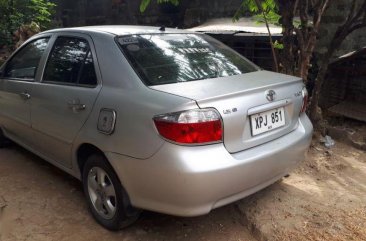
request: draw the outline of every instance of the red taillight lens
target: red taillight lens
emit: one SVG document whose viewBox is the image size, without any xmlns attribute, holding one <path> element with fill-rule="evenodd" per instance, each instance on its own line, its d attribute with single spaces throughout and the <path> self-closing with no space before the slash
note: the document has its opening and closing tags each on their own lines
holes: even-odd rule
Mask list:
<svg viewBox="0 0 366 241">
<path fill-rule="evenodd" d="M 154 117 L 154 122 L 157 129 L 160 135 L 167 139 L 178 143 L 187 144 L 199 144 L 213 142 L 222 141 L 222 124 L 221 119 L 219 114 L 216 110 L 212 109 L 195 109 L 197 110 L 192 110 L 180 112 L 161 115 Z"/>
<path fill-rule="evenodd" d="M 301 113 L 305 112 L 307 107 L 308 101 L 308 93 L 306 87 L 303 87 L 302 92 L 303 101 L 301 109 L 301 110 L 300 114 Z"/>
</svg>

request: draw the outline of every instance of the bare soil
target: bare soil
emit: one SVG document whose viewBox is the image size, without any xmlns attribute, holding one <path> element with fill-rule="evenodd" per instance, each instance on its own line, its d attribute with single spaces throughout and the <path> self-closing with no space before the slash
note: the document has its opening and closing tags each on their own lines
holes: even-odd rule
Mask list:
<svg viewBox="0 0 366 241">
<path fill-rule="evenodd" d="M 182 218 L 149 212 L 144 212 L 141 218 L 134 226 L 118 232 L 111 232 L 103 228 L 96 223 L 88 212 L 81 185 L 78 181 L 39 158 L 15 145 L 9 148 L 0 149 L 0 241 L 28 241 L 32 240 L 39 241 L 59 241 L 68 240 L 79 241 L 84 240 L 91 241 L 96 240 L 100 241 L 105 240 L 111 241 L 164 240 L 168 241 L 177 240 L 214 240 L 249 241 L 255 240 L 248 231 L 246 223 L 235 204 L 218 209 L 205 216 L 193 218 Z"/>
<path fill-rule="evenodd" d="M 289 177 L 245 199 L 239 203 L 239 208 L 247 219 L 250 228 L 257 239 L 268 240 L 366 240 L 366 152 L 338 142 L 333 148 L 327 149 L 319 142 L 320 136 L 315 136 L 306 161 L 301 164 Z"/>
<path fill-rule="evenodd" d="M 143 240 L 236 240 L 340 240 L 366 240 L 366 152 L 338 142 L 333 148 L 327 149 L 319 142 L 320 136 L 315 136 L 307 158 L 290 176 L 251 196 L 233 204 L 215 210 L 208 215 L 194 218 L 182 218 L 149 212 L 144 212 L 141 218 L 134 226 L 118 232 L 110 232 L 95 223 L 88 211 L 83 196 L 81 185 L 78 181 L 25 150 L 15 145 L 9 148 L 0 150 L 0 241 L 25 240 L 47 241 L 52 240 L 124 240 L 128 241 Z"/>
</svg>

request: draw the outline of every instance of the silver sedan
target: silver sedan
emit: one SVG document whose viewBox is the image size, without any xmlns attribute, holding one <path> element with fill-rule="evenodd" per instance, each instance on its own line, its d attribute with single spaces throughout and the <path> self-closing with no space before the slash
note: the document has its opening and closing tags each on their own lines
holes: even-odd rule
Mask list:
<svg viewBox="0 0 366 241">
<path fill-rule="evenodd" d="M 86 198 L 92 214 L 98 222 L 108 229 L 116 230 L 127 226 L 135 221 L 142 209 L 182 216 L 193 216 L 206 214 L 211 210 L 243 198 L 273 183 L 291 171 L 303 158 L 312 137 L 312 125 L 305 113 L 307 92 L 300 78 L 262 70 L 258 67 L 228 47 L 206 35 L 182 30 L 151 27 L 123 26 L 96 26 L 53 30 L 44 32 L 32 37 L 18 49 L 0 69 L 0 146 L 6 146 L 8 140 L 14 141 L 82 181 Z"/>
</svg>

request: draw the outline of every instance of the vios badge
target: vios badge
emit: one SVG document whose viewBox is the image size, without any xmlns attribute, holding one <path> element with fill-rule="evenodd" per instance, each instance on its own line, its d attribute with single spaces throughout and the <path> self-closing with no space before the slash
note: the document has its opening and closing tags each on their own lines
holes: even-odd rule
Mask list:
<svg viewBox="0 0 366 241">
<path fill-rule="evenodd" d="M 266 92 L 266 96 L 267 100 L 271 102 L 275 100 L 276 96 L 276 92 L 273 90 L 269 90 L 267 91 Z"/>
</svg>

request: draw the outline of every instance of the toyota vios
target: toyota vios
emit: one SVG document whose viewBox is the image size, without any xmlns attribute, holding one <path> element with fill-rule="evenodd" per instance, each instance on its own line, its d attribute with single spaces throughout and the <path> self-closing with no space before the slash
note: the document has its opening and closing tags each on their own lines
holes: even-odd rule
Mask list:
<svg viewBox="0 0 366 241">
<path fill-rule="evenodd" d="M 0 68 L 0 146 L 10 139 L 72 175 L 82 180 L 87 201 L 94 218 L 106 228 L 116 230 L 134 222 L 142 209 L 182 216 L 193 216 L 205 214 L 216 208 L 243 198 L 273 183 L 291 171 L 303 158 L 312 137 L 312 125 L 305 113 L 307 92 L 300 78 L 262 70 L 231 49 L 207 35 L 175 29 L 131 26 L 97 26 L 52 30 L 38 34 L 27 41 Z"/>
</svg>

